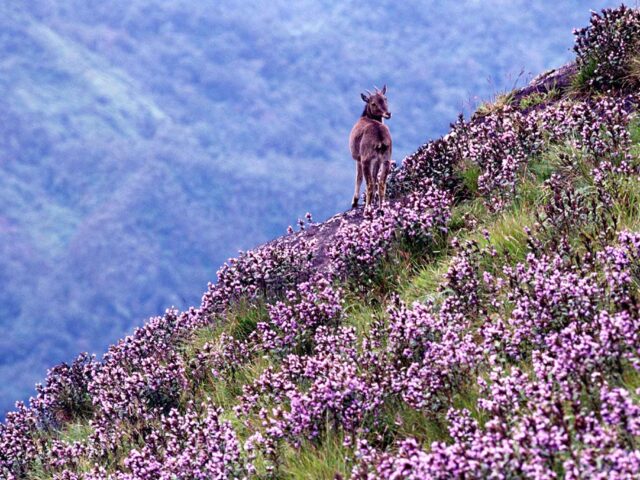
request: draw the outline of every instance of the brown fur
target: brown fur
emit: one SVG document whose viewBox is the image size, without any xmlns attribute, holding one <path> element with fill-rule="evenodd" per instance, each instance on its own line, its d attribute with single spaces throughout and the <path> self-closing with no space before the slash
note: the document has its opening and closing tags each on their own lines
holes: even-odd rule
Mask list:
<svg viewBox="0 0 640 480">
<path fill-rule="evenodd" d="M 392 139 L 388 128 L 383 122 L 383 118 L 390 118 L 392 114 L 388 111 L 386 95 L 386 86 L 380 91 L 376 90 L 374 94 L 361 95 L 366 104 L 362 115 L 353 128 L 350 135 L 350 148 L 352 156 L 356 163 L 356 181 L 352 207 L 357 207 L 363 176 L 366 183 L 366 206 L 371 205 L 377 192 L 379 205 L 383 203 L 385 196 L 387 176 L 391 167 Z"/>
</svg>

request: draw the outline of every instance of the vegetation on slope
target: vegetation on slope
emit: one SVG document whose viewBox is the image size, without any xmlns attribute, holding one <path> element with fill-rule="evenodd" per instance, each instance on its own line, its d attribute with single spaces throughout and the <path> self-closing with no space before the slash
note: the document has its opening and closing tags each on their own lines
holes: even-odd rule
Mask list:
<svg viewBox="0 0 640 480">
<path fill-rule="evenodd" d="M 482 478 L 490 475 L 511 478 L 632 478 L 640 474 L 640 336 L 640 205 L 640 124 L 635 113 L 640 100 L 619 82 L 617 64 L 631 65 L 638 57 L 638 48 L 624 32 L 640 25 L 640 12 L 622 8 L 592 16 L 588 39 L 578 42 L 577 58 L 613 44 L 596 69 L 579 65 L 579 75 L 604 75 L 603 79 L 538 103 L 496 106 L 468 122 L 460 119 L 447 136 L 422 147 L 393 175 L 393 197 L 383 209 L 344 217 L 328 242 L 322 243 L 311 226 L 241 256 L 222 268 L 199 308 L 158 317 L 112 348 L 101 363 L 82 355 L 73 365 L 56 367 L 32 404 L 10 415 L 0 431 L 0 466 L 6 477 L 84 479 L 221 478 L 440 478 Z M 615 29 L 599 28 L 615 17 Z"/>
<path fill-rule="evenodd" d="M 264 1 L 110 0 L 3 0 L 0 4 L 0 248 L 0 323 L 5 333 L 0 343 L 0 415 L 13 408 L 15 399 L 27 399 L 50 365 L 70 360 L 79 351 L 100 352 L 170 304 L 182 309 L 197 303 L 214 267 L 244 249 L 279 235 L 294 217 L 310 210 L 320 219 L 346 207 L 354 175 L 346 141 L 350 127 L 361 111 L 359 92 L 372 84 L 390 83 L 395 159 L 411 152 L 420 141 L 440 135 L 471 92 L 481 97 L 491 92 L 490 77 L 498 85 L 515 68 L 534 72 L 568 60 L 569 28 L 588 16 L 588 9 L 612 5 L 615 0 L 590 0 L 583 10 L 548 0 L 533 8 L 525 1 L 381 1 L 375 7 L 337 1 Z M 375 59 L 363 46 L 375 48 Z"/>
</svg>

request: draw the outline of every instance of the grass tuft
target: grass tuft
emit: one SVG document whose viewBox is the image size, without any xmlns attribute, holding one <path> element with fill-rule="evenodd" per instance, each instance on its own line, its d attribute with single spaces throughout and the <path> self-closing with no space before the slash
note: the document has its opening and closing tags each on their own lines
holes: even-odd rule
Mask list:
<svg viewBox="0 0 640 480">
<path fill-rule="evenodd" d="M 628 75 L 624 80 L 626 84 L 630 87 L 637 86 L 640 82 L 640 53 L 636 53 L 629 61 L 628 70 Z"/>
<path fill-rule="evenodd" d="M 339 473 L 343 478 L 348 478 L 352 465 L 353 455 L 350 448 L 344 445 L 344 439 L 343 434 L 329 430 L 319 441 L 304 441 L 299 448 L 287 447 L 283 453 L 283 462 L 280 468 L 280 479 L 305 479 L 334 480 Z"/>
<path fill-rule="evenodd" d="M 582 68 L 576 73 L 571 82 L 570 90 L 570 94 L 577 95 L 588 92 L 590 89 L 589 83 L 595 76 L 598 65 L 597 59 L 593 58 L 586 62 Z"/>
<path fill-rule="evenodd" d="M 521 99 L 519 104 L 520 108 L 524 110 L 539 106 L 557 99 L 560 97 L 560 91 L 554 86 L 545 92 L 535 92 Z"/>
<path fill-rule="evenodd" d="M 514 91 L 510 91 L 512 92 L 508 92 L 496 95 L 493 100 L 484 102 L 479 105 L 474 115 L 481 116 L 486 116 L 501 110 L 506 106 L 512 104 L 514 97 Z"/>
<path fill-rule="evenodd" d="M 81 442 L 87 440 L 91 435 L 94 431 L 92 427 L 88 423 L 79 422 L 66 425 L 64 430 L 60 434 L 59 439 L 68 443 L 77 442 Z"/>
<path fill-rule="evenodd" d="M 476 164 L 470 164 L 465 167 L 460 174 L 461 179 L 464 186 L 467 192 L 472 196 L 478 196 L 478 180 L 481 174 L 481 168 Z"/>
</svg>

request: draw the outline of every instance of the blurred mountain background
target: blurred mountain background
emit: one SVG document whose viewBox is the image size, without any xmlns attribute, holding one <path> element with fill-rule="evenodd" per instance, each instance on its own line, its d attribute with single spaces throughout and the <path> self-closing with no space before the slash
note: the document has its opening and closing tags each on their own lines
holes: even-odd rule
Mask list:
<svg viewBox="0 0 640 480">
<path fill-rule="evenodd" d="M 1 413 L 32 392 L 34 383 L 43 379 L 46 369 L 83 351 L 98 353 L 148 318 L 175 304 L 179 309 L 198 304 L 202 293 L 224 259 L 280 234 L 309 210 L 318 221 L 350 206 L 354 165 L 347 148 L 348 131 L 362 111 L 361 90 L 388 83 L 395 160 L 399 160 L 429 139 L 442 134 L 461 111 L 529 79 L 532 75 L 572 59 L 570 28 L 587 24 L 589 10 L 618 4 L 602 1 L 383 1 L 379 2 L 321 1 L 53 0 L 3 0 L 0 4 L 0 408 Z"/>
</svg>

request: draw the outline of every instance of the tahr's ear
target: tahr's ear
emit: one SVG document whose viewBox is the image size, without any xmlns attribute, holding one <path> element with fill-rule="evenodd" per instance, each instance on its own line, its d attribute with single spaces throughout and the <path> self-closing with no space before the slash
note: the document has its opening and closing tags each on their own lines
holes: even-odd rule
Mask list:
<svg viewBox="0 0 640 480">
<path fill-rule="evenodd" d="M 361 93 L 361 97 L 364 102 L 367 103 L 369 102 L 369 98 L 365 93 Z"/>
<path fill-rule="evenodd" d="M 383 95 L 386 94 L 387 90 L 387 88 L 386 84 L 385 84 L 382 89 L 381 92 Z"/>
</svg>

